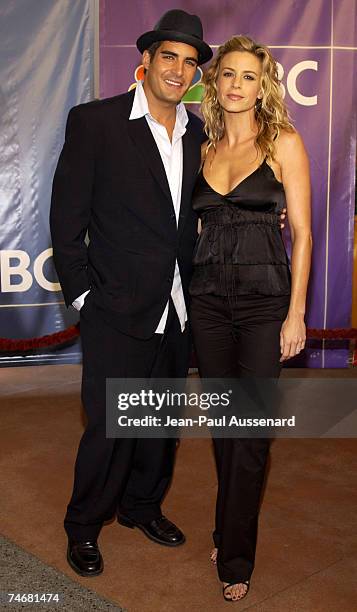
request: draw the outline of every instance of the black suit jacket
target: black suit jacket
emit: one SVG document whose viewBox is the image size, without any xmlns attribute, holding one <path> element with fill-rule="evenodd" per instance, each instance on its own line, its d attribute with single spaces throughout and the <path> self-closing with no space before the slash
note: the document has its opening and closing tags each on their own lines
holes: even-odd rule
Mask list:
<svg viewBox="0 0 357 612">
<path fill-rule="evenodd" d="M 85 301 L 94 300 L 97 311 L 112 325 L 125 333 L 138 338 L 149 338 L 155 331 L 171 292 L 176 258 L 179 266 L 185 298 L 188 305 L 188 289 L 191 273 L 192 255 L 197 236 L 197 218 L 191 207 L 191 195 L 200 163 L 200 148 L 203 138 L 202 121 L 190 112 L 183 141 L 183 178 L 181 204 L 178 227 L 164 167 L 157 147 L 145 118 L 129 121 L 134 95 L 133 91 L 116 97 L 77 106 L 70 111 L 67 123 L 65 142 L 54 176 L 50 219 L 55 264 L 67 306 L 86 290 L 92 289 Z M 85 241 L 87 229 L 89 237 L 88 247 Z"/>
</svg>

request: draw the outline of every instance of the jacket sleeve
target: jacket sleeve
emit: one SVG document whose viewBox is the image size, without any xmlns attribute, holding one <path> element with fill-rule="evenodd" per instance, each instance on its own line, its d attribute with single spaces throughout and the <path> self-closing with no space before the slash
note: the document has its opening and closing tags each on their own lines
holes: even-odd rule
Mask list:
<svg viewBox="0 0 357 612">
<path fill-rule="evenodd" d="M 67 306 L 71 304 L 76 298 L 90 288 L 87 272 L 87 249 L 85 238 L 89 222 L 94 178 L 95 161 L 94 150 L 94 139 L 90 123 L 85 115 L 85 106 L 79 106 L 72 109 L 69 114 L 66 127 L 65 142 L 58 162 L 53 181 L 50 216 L 50 225 L 52 240 L 54 262 Z"/>
</svg>

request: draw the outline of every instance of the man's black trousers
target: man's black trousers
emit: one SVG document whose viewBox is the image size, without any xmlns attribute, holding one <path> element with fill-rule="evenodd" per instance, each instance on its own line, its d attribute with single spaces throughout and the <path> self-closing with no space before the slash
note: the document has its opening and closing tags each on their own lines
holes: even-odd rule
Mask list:
<svg viewBox="0 0 357 612">
<path fill-rule="evenodd" d="M 164 334 L 155 334 L 148 340 L 137 339 L 123 334 L 105 323 L 89 293 L 81 310 L 81 334 L 83 357 L 82 399 L 87 419 L 87 425 L 81 440 L 76 461 L 73 494 L 68 506 L 64 524 L 68 536 L 75 541 L 96 540 L 103 523 L 111 518 L 119 510 L 134 520 L 145 523 L 161 516 L 160 504 L 170 482 L 174 464 L 176 439 L 107 439 L 105 418 L 106 412 L 106 378 L 147 378 L 186 377 L 188 369 L 190 350 L 189 334 L 187 329 L 182 334 L 176 312 L 170 298 L 169 314 Z"/>
</svg>

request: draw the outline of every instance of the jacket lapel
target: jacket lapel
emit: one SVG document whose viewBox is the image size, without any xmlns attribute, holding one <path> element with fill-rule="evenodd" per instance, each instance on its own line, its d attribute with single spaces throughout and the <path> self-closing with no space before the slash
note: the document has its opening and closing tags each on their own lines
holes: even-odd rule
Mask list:
<svg viewBox="0 0 357 612">
<path fill-rule="evenodd" d="M 180 234 L 186 221 L 189 210 L 191 206 L 192 194 L 193 187 L 199 166 L 200 153 L 199 144 L 190 129 L 188 124 L 186 132 L 183 137 L 183 175 L 180 212 L 178 230 Z"/>
<path fill-rule="evenodd" d="M 164 166 L 162 162 L 160 154 L 145 117 L 139 119 L 129 120 L 131 110 L 134 97 L 134 90 L 121 96 L 122 110 L 122 114 L 128 121 L 128 132 L 137 152 L 142 158 L 145 164 L 149 169 L 153 177 L 157 182 L 168 201 L 167 211 L 170 216 L 170 221 L 173 218 L 174 208 Z M 191 203 L 193 186 L 198 172 L 200 161 L 200 144 L 195 137 L 189 121 L 187 125 L 187 129 L 183 137 L 183 172 L 180 213 L 179 217 L 178 232 L 182 231 L 187 218 Z"/>
<path fill-rule="evenodd" d="M 166 175 L 165 169 L 157 146 L 145 117 L 128 121 L 129 125 L 128 128 L 130 136 L 136 148 L 138 153 L 143 159 L 146 165 L 154 178 L 160 186 L 164 194 L 169 200 L 173 208 L 170 190 Z"/>
</svg>

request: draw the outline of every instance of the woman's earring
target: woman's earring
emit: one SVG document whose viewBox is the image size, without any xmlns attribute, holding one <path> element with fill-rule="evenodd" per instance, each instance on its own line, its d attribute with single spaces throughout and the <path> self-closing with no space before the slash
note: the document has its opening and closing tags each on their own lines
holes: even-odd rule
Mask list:
<svg viewBox="0 0 357 612">
<path fill-rule="evenodd" d="M 259 97 L 258 97 L 255 104 L 255 110 L 257 111 L 261 109 L 262 101 L 263 100 Z"/>
</svg>

